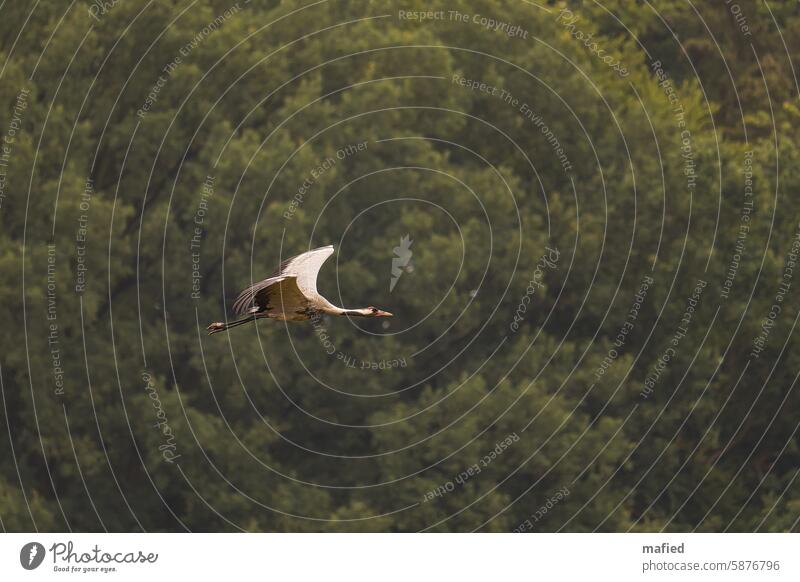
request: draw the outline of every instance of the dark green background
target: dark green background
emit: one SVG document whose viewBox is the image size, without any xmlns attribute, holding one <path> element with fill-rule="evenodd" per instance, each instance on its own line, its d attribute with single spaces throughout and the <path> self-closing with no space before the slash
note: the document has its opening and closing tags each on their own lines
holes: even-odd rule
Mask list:
<svg viewBox="0 0 800 582">
<path fill-rule="evenodd" d="M 582 30 L 630 71 L 623 79 L 555 20 L 562 5 L 522 2 L 243 2 L 221 24 L 202 30 L 232 6 L 228 1 L 119 1 L 96 19 L 82 1 L 3 2 L 0 12 L 0 132 L 7 138 L 20 90 L 29 90 L 9 152 L 1 217 L 0 520 L 3 530 L 318 531 L 510 531 L 529 521 L 533 531 L 792 530 L 800 517 L 796 317 L 799 281 L 793 280 L 760 358 L 749 355 L 775 297 L 800 220 L 797 65 L 800 61 L 799 3 L 737 0 L 751 32 L 746 37 L 723 1 L 569 3 Z M 325 319 L 325 331 L 337 351 L 367 362 L 405 358 L 406 367 L 362 371 L 327 353 L 312 325 L 265 322 L 208 338 L 204 326 L 223 317 L 240 288 L 269 274 L 281 258 L 328 243 L 338 251 L 321 272 L 319 287 L 333 302 L 351 307 L 375 305 L 397 314 L 386 329 L 380 320 Z M 541 117 L 572 163 L 565 173 L 545 135 L 513 106 L 496 97 L 452 83 L 453 74 L 505 89 Z M 687 333 L 647 399 L 639 393 L 675 333 L 698 278 L 708 282 Z M 471 21 L 403 21 L 397 11 L 424 8 L 484 16 L 524 28 L 528 38 L 510 38 Z M 728 298 L 720 292 L 735 253 L 744 199 L 744 159 L 753 151 L 753 211 Z M 645 275 L 654 280 L 620 355 L 599 382 L 594 373 L 610 350 Z M 683 107 L 696 179 L 689 190 L 678 120 L 650 64 L 659 60 Z M 283 215 L 311 170 L 342 147 L 366 141 L 368 149 L 338 161 L 311 186 L 290 220 Z M 200 299 L 192 299 L 191 239 L 206 177 L 214 177 L 199 250 Z M 547 245 L 560 251 L 559 262 L 544 272 L 517 332 L 509 327 Z M 392 250 L 407 233 L 413 239 L 411 267 L 389 293 Z M 144 374 L 149 374 L 180 458 L 168 463 Z M 456 479 L 513 433 L 520 437 L 476 473 L 428 502 L 425 494 Z M 86 220 L 86 287 L 76 293 L 80 225 Z M 49 324 L 55 323 L 65 389 L 56 393 Z M 51 249 L 56 321 L 48 320 L 48 243 Z M 161 76 L 165 77 L 147 113 L 137 115 Z M 80 208 L 87 178 L 94 182 L 89 208 Z M 195 39 L 172 72 L 163 71 Z"/>
</svg>

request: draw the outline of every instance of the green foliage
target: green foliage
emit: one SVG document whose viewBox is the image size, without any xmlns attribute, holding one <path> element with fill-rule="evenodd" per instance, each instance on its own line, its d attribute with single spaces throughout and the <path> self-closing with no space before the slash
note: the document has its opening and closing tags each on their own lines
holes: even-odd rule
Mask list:
<svg viewBox="0 0 800 582">
<path fill-rule="evenodd" d="M 800 63 L 800 13 L 794 8 L 740 0 L 753 35 L 745 37 L 725 4 L 672 1 L 583 3 L 362 1 L 307 5 L 285 2 L 119 2 L 94 20 L 89 1 L 5 4 L 0 10 L 0 131 L 5 137 L 23 89 L 29 91 L 9 155 L 1 209 L 0 293 L 2 309 L 0 523 L 5 530 L 214 531 L 511 531 L 528 522 L 535 531 L 792 530 L 798 517 L 797 368 L 797 285 L 791 286 L 761 355 L 750 353 L 775 300 L 800 216 L 800 156 L 796 136 L 800 107 L 792 63 Z M 377 305 L 397 314 L 390 321 L 325 318 L 321 327 L 268 321 L 208 338 L 204 325 L 219 319 L 246 283 L 266 277 L 281 258 L 330 243 L 338 250 L 320 274 L 319 289 L 337 305 Z M 708 282 L 687 331 L 647 398 L 642 387 L 669 346 L 699 278 Z M 742 224 L 744 159 L 752 152 L 754 206 L 730 293 L 722 294 Z M 567 6 L 578 18 L 576 26 L 628 69 L 622 78 L 557 19 Z M 390 293 L 392 250 L 407 233 L 413 240 L 413 259 Z M 614 344 L 646 276 L 652 283 L 623 345 Z M 475 15 L 522 27 L 527 37 L 513 37 L 474 22 Z M 652 63 L 659 60 L 683 109 L 679 120 Z M 400 18 L 399 11 L 442 10 L 444 18 L 423 22 Z M 510 99 L 458 84 L 458 77 L 503 89 Z M 697 179 L 687 187 L 685 130 Z M 569 493 L 542 513 L 541 508 L 561 489 Z"/>
</svg>

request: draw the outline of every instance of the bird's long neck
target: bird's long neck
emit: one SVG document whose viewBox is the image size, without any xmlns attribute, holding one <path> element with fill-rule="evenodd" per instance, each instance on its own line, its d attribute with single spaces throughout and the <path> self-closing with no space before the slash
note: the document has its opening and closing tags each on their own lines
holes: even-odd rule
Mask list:
<svg viewBox="0 0 800 582">
<path fill-rule="evenodd" d="M 329 303 L 323 307 L 319 310 L 332 315 L 345 316 L 365 316 L 368 310 L 366 308 L 358 309 L 351 309 L 339 307 Z"/>
<path fill-rule="evenodd" d="M 344 309 L 342 315 L 353 316 L 366 316 L 369 310 L 365 309 Z"/>
</svg>

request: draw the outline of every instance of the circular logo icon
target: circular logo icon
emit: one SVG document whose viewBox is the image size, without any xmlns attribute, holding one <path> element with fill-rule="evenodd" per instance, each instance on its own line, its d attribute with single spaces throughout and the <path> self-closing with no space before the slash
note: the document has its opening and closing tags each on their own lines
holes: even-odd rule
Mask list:
<svg viewBox="0 0 800 582">
<path fill-rule="evenodd" d="M 45 555 L 45 549 L 43 545 L 37 542 L 30 542 L 23 546 L 20 552 L 20 562 L 23 568 L 27 570 L 32 570 L 40 566 L 44 559 Z"/>
</svg>

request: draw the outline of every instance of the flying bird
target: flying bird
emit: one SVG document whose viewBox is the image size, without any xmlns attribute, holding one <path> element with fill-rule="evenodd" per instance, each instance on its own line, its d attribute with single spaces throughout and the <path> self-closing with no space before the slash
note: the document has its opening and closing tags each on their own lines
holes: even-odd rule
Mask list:
<svg viewBox="0 0 800 582">
<path fill-rule="evenodd" d="M 229 323 L 221 322 L 211 323 L 207 328 L 209 335 L 264 318 L 269 318 L 287 321 L 299 321 L 310 320 L 315 314 L 324 313 L 336 315 L 371 317 L 391 317 L 393 314 L 371 306 L 357 309 L 347 309 L 335 306 L 318 293 L 316 286 L 318 273 L 323 264 L 334 252 L 334 246 L 330 245 L 306 252 L 284 261 L 270 277 L 252 285 L 241 292 L 232 305 L 234 313 L 242 318 Z"/>
</svg>

